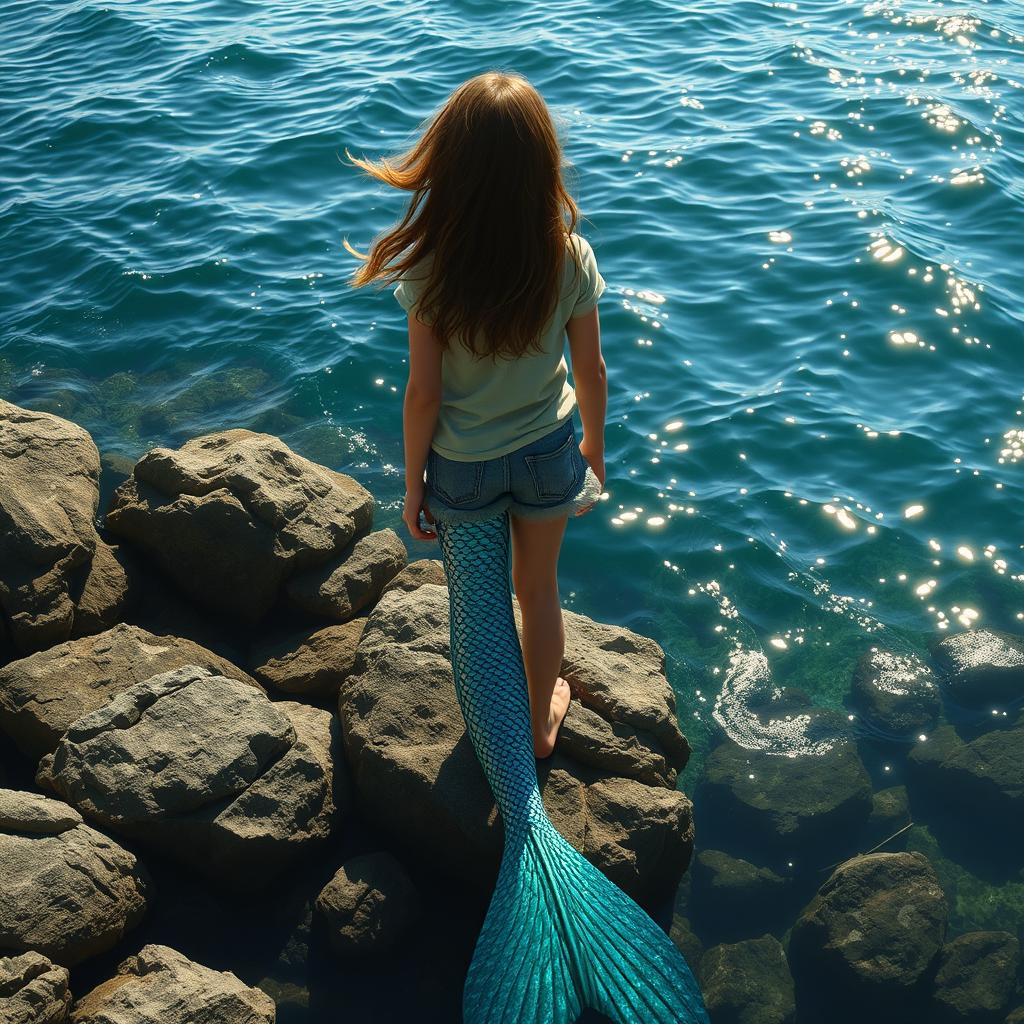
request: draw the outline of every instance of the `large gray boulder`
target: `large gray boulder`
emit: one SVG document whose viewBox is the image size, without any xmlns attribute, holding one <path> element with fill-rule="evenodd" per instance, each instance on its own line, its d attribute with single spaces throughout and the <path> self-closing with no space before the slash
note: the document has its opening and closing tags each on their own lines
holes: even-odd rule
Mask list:
<svg viewBox="0 0 1024 1024">
<path fill-rule="evenodd" d="M 84 822 L 82 815 L 66 803 L 33 793 L 0 788 L 0 950 L 18 954 L 33 949 L 67 968 L 109 949 L 142 920 L 153 889 L 149 874 L 136 856 Z"/>
<path fill-rule="evenodd" d="M 241 669 L 188 639 L 155 635 L 135 625 L 119 624 L 104 633 L 70 641 L 12 662 L 0 669 L 0 730 L 12 739 L 21 752 L 34 761 L 53 751 L 65 730 L 80 717 L 99 708 L 125 690 L 158 673 L 191 664 L 237 680 L 263 693 L 262 687 Z"/>
<path fill-rule="evenodd" d="M 915 782 L 929 790 L 932 797 L 940 800 L 964 819 L 979 823 L 1004 836 L 1024 831 L 1024 725 L 987 732 L 965 743 L 952 725 L 942 725 L 925 740 L 918 743 L 911 750 L 907 760 L 908 773 Z"/>
<path fill-rule="evenodd" d="M 234 429 L 190 439 L 180 449 L 154 448 L 136 463 L 131 477 L 118 487 L 105 520 L 108 529 L 145 549 L 196 603 L 251 621 L 261 619 L 278 598 L 281 587 L 293 573 L 329 562 L 355 538 L 371 530 L 374 497 L 351 476 L 331 470 L 294 453 L 277 437 L 241 429 Z"/>
<path fill-rule="evenodd" d="M 291 702 L 271 702 L 260 689 L 193 664 L 138 682 L 71 724 L 61 737 L 54 752 L 41 758 L 35 781 L 64 797 L 88 818 L 119 834 L 135 839 L 241 890 L 265 883 L 304 850 L 327 839 L 332 827 L 337 800 L 348 801 L 343 777 L 333 778 L 337 733 L 331 712 Z"/>
<path fill-rule="evenodd" d="M 860 854 L 839 865 L 803 911 L 793 927 L 787 954 L 799 987 L 803 983 L 828 995 L 829 1006 L 838 1004 L 857 1013 L 906 1012 L 922 1003 L 925 995 L 921 987 L 942 948 L 948 921 L 948 904 L 935 871 L 925 856 L 918 852 Z"/>
<path fill-rule="evenodd" d="M 352 771 L 357 801 L 364 814 L 392 835 L 396 841 L 447 871 L 492 886 L 503 847 L 503 835 L 492 795 L 468 737 L 454 688 L 449 651 L 449 604 L 447 587 L 425 582 L 413 590 L 389 588 L 367 618 L 351 673 L 340 688 L 339 705 L 346 755 Z M 575 692 L 552 757 L 538 764 L 542 794 L 548 813 L 561 833 L 634 898 L 675 887 L 689 859 L 693 841 L 692 804 L 675 786 L 678 771 L 684 766 L 690 749 L 677 724 L 674 697 L 664 674 L 664 651 L 651 639 L 565 611 L 566 656 L 561 671 Z M 521 613 L 513 602 L 517 628 L 521 629 Z"/>
<path fill-rule="evenodd" d="M 931 669 L 915 655 L 895 653 L 884 649 L 872 647 L 861 656 L 854 670 L 852 690 L 854 699 L 868 721 L 887 738 L 904 739 L 928 731 L 936 724 L 940 711 L 940 693 Z"/>
<path fill-rule="evenodd" d="M 69 985 L 69 969 L 54 963 L 34 949 L 16 956 L 10 957 L 0 956 L 0 1019 L 6 1024 L 66 1024 L 72 1000 Z"/>
<path fill-rule="evenodd" d="M 72 1012 L 71 1024 L 229 1024 L 275 1024 L 276 1006 L 271 997 L 257 987 L 249 987 L 230 971 L 218 971 L 193 962 L 176 950 L 163 945 L 146 944 L 139 952 L 120 963 L 115 975 L 75 1002 Z"/>
<path fill-rule="evenodd" d="M 20 653 L 29 654 L 72 637 L 84 579 L 95 577 L 85 596 L 78 632 L 83 632 L 108 616 L 125 594 L 110 586 L 112 553 L 100 542 L 95 521 L 99 503 L 100 457 L 91 436 L 82 428 L 53 414 L 31 411 L 0 399 L 0 616 L 6 618 L 14 646 Z M 99 547 L 101 561 L 94 571 L 90 568 Z"/>
<path fill-rule="evenodd" d="M 948 692 L 959 703 L 969 707 L 985 707 L 993 703 L 1002 704 L 1018 700 L 1024 696 L 1024 637 L 985 627 L 981 627 L 943 638 L 934 644 L 932 654 L 937 665 L 945 675 Z"/>
</svg>

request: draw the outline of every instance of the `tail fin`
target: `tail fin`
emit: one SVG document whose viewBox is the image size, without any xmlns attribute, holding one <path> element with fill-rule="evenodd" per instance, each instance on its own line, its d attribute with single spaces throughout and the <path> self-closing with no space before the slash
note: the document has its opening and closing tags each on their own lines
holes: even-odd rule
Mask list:
<svg viewBox="0 0 1024 1024">
<path fill-rule="evenodd" d="M 710 1024 L 700 990 L 682 954 L 648 913 L 579 852 L 545 819 L 536 819 L 507 842 L 494 891 L 468 973 L 463 996 L 463 1018 L 466 1024 L 573 1024 L 586 1007 L 596 1009 L 618 1024 Z"/>
</svg>

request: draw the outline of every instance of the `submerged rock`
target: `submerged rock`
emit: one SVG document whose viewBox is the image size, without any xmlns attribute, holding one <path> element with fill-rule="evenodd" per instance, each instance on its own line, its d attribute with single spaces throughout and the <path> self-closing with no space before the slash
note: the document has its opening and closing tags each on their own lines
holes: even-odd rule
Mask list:
<svg viewBox="0 0 1024 1024">
<path fill-rule="evenodd" d="M 27 410 L 0 399 L 0 610 L 7 621 L 14 647 L 22 654 L 30 654 L 72 637 L 83 579 L 87 579 L 100 542 L 95 521 L 99 503 L 100 454 L 87 431 L 75 424 L 52 414 Z M 107 614 L 103 595 L 96 585 L 89 591 L 84 618 Z M 105 565 L 107 552 L 100 551 Z"/>
<path fill-rule="evenodd" d="M 105 521 L 108 529 L 147 550 L 184 591 L 202 605 L 251 621 L 259 620 L 277 600 L 281 587 L 293 573 L 326 563 L 372 525 L 374 499 L 352 476 L 330 470 L 296 454 L 275 436 L 234 429 L 193 438 L 177 450 L 153 448 L 135 465 L 132 476 L 118 487 Z"/>
<path fill-rule="evenodd" d="M 0 1019 L 6 1024 L 65 1024 L 72 1000 L 69 988 L 69 971 L 35 950 L 31 950 L 13 957 L 0 957 Z"/>
<path fill-rule="evenodd" d="M 792 757 L 745 748 L 727 737 L 709 755 L 699 797 L 716 823 L 734 833 L 742 833 L 750 843 L 763 843 L 774 850 L 797 851 L 811 842 L 832 849 L 849 844 L 868 819 L 872 804 L 871 781 L 851 739 L 838 734 L 823 754 L 802 754 Z"/>
<path fill-rule="evenodd" d="M 945 676 L 949 693 L 958 703 L 971 707 L 983 707 L 992 703 L 1012 702 L 1024 697 L 1024 638 L 998 630 L 984 627 L 945 637 L 933 646 L 933 657 Z"/>
<path fill-rule="evenodd" d="M 42 757 L 35 780 L 63 796 L 87 817 L 243 890 L 265 882 L 308 846 L 326 839 L 332 827 L 336 798 L 347 802 L 347 790 L 334 780 L 335 730 L 331 713 L 289 701 L 270 702 L 260 689 L 194 665 L 187 665 L 137 683 L 71 724 L 61 737 L 55 751 Z"/>
<path fill-rule="evenodd" d="M 892 786 L 872 793 L 872 809 L 865 828 L 865 845 L 879 843 L 892 837 L 911 822 L 908 793 L 905 786 Z M 891 844 L 887 844 L 887 852 L 892 852 L 897 843 L 906 840 L 899 837 Z"/>
<path fill-rule="evenodd" d="M 795 1018 L 794 986 L 783 947 L 773 935 L 766 934 L 761 937 L 713 947 L 705 952 L 700 962 L 700 983 L 706 1006 L 714 1024 L 792 1024 Z"/>
<path fill-rule="evenodd" d="M 361 810 L 402 844 L 450 874 L 464 875 L 484 887 L 492 886 L 503 847 L 500 820 L 487 782 L 469 739 L 455 693 L 450 661 L 448 588 L 426 582 L 410 592 L 396 587 L 384 594 L 367 619 L 352 671 L 340 690 L 339 703 L 346 753 Z M 674 888 L 690 857 L 693 839 L 692 804 L 673 786 L 690 750 L 677 725 L 674 696 L 664 675 L 664 654 L 654 640 L 565 611 L 566 655 L 562 670 L 574 692 L 553 757 L 538 764 L 545 806 L 559 831 L 632 896 Z M 616 740 L 606 751 L 591 738 L 599 732 Z M 517 626 L 521 629 L 521 615 L 514 601 Z"/>
<path fill-rule="evenodd" d="M 1002 1022 L 1012 1002 L 1021 958 L 1020 943 L 1015 935 L 1001 931 L 981 931 L 962 934 L 945 945 L 941 952 L 934 982 L 934 1021 L 938 1024 L 986 1024 L 990 1022 Z"/>
<path fill-rule="evenodd" d="M 705 924 L 702 930 L 730 939 L 748 937 L 759 927 L 764 930 L 781 911 L 791 893 L 792 881 L 765 867 L 760 867 L 745 860 L 714 849 L 700 851 L 693 861 L 691 902 L 694 911 Z"/>
<path fill-rule="evenodd" d="M 316 908 L 325 919 L 332 948 L 341 956 L 367 952 L 382 953 L 393 949 L 417 922 L 421 914 L 421 903 L 415 887 L 398 859 L 387 850 L 355 856 L 345 862 L 317 897 Z"/>
<path fill-rule="evenodd" d="M 997 831 L 1021 832 L 1024 828 L 1024 725 L 1006 729 L 995 729 L 968 742 L 962 741 L 952 725 L 942 725 L 910 751 L 907 763 L 911 777 L 970 821 L 978 821 Z"/>
<path fill-rule="evenodd" d="M 66 803 L 33 793 L 0 789 L 0 949 L 17 953 L 34 950 L 67 968 L 110 948 L 143 919 L 153 888 L 149 873 L 133 854 L 84 822 L 82 816 Z"/>
<path fill-rule="evenodd" d="M 859 854 L 840 865 L 824 883 L 793 926 L 787 953 L 798 985 L 827 995 L 827 1005 L 842 1005 L 847 1013 L 893 1011 L 904 1012 L 923 998 L 919 986 L 934 963 L 945 937 L 949 906 L 934 869 L 925 856 L 917 852 Z"/>
<path fill-rule="evenodd" d="M 861 656 L 855 668 L 853 679 L 853 697 L 869 722 L 892 738 L 908 738 L 933 727 L 940 713 L 940 694 L 931 669 L 914 655 L 897 654 L 883 649 L 872 648 Z"/>
<path fill-rule="evenodd" d="M 199 1024 L 275 1024 L 276 1006 L 273 999 L 258 988 L 246 986 L 233 972 L 214 970 L 193 962 L 176 950 L 163 945 L 147 944 L 136 954 L 127 958 L 119 964 L 115 975 L 75 1002 L 70 1024 L 105 1024 L 116 1021 L 120 1024 Z"/>
<path fill-rule="evenodd" d="M 101 634 L 70 641 L 0 667 L 0 727 L 33 762 L 55 749 L 62 734 L 82 715 L 92 712 L 128 688 L 160 672 L 191 664 L 239 681 L 263 693 L 262 687 L 240 668 L 191 641 L 171 636 L 157 636 L 137 626 L 122 623 Z"/>
</svg>

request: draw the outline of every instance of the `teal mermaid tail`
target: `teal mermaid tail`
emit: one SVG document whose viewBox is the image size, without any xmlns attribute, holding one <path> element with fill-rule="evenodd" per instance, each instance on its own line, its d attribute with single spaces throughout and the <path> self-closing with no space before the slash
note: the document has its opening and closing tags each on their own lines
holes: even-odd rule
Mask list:
<svg viewBox="0 0 1024 1024">
<path fill-rule="evenodd" d="M 469 735 L 503 818 L 505 844 L 495 889 L 471 960 L 463 995 L 463 1024 L 573 1024 L 586 1007 L 595 1009 L 621 1024 L 709 1024 L 699 987 L 681 953 L 650 915 L 562 837 L 549 820 L 540 795 L 533 749 L 527 681 L 512 608 L 509 513 L 488 518 L 435 524 L 449 589 L 451 658 L 456 691 Z"/>
</svg>

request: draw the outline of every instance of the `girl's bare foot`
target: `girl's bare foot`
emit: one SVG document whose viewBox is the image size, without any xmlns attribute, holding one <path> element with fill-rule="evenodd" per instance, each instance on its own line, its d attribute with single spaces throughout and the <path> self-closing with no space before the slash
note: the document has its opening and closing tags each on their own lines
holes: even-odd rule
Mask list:
<svg viewBox="0 0 1024 1024">
<path fill-rule="evenodd" d="M 533 727 L 535 758 L 544 760 L 552 754 L 561 724 L 567 712 L 571 696 L 571 691 L 567 681 L 559 675 L 556 680 L 552 695 L 550 709 L 547 722 L 539 732 L 535 723 Z"/>
</svg>

